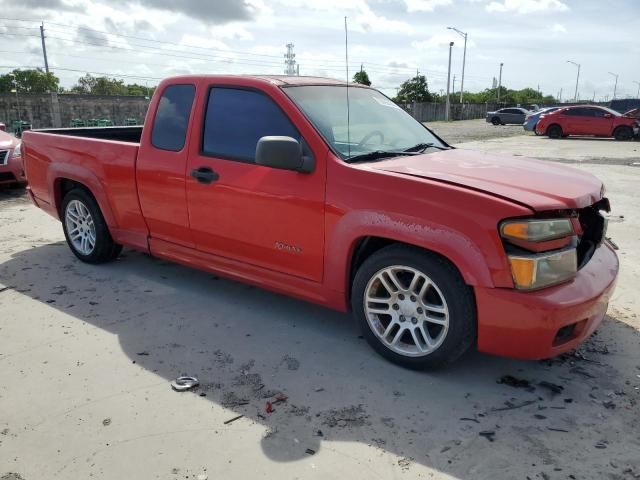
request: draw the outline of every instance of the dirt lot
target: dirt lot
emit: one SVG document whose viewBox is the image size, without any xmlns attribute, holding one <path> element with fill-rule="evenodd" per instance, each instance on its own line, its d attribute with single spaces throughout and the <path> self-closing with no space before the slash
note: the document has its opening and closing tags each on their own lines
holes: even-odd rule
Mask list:
<svg viewBox="0 0 640 480">
<path fill-rule="evenodd" d="M 526 135 L 533 135 L 533 133 L 524 131 L 521 125 L 501 125 L 495 126 L 482 119 L 453 122 L 429 122 L 424 124 L 434 131 L 446 141 L 451 144 L 484 140 L 492 138 L 519 137 Z"/>
<path fill-rule="evenodd" d="M 98 267 L 79 263 L 65 245 L 60 225 L 14 191 L 0 193 L 0 405 L 0 476 L 13 471 L 26 480 L 64 478 L 136 479 L 359 478 L 496 479 L 640 479 L 640 306 L 636 289 L 640 281 L 640 189 L 640 169 L 625 165 L 638 159 L 630 144 L 610 143 L 611 162 L 582 160 L 579 166 L 603 178 L 614 208 L 608 232 L 620 246 L 621 276 L 606 321 L 579 353 L 541 362 L 516 361 L 471 353 L 449 368 L 435 372 L 407 372 L 380 359 L 362 340 L 348 316 L 128 251 L 115 263 Z M 540 156 L 571 159 L 592 148 L 590 141 L 555 141 L 522 136 L 534 143 Z M 192 393 L 173 392 L 168 383 L 182 373 L 199 376 L 202 385 Z M 491 141 L 491 152 L 511 151 L 522 146 L 509 138 Z M 517 388 L 498 382 L 505 374 L 530 381 L 529 388 Z M 267 413 L 264 406 L 280 393 L 289 397 Z M 451 133 L 450 138 L 464 138 L 466 134 Z"/>
</svg>

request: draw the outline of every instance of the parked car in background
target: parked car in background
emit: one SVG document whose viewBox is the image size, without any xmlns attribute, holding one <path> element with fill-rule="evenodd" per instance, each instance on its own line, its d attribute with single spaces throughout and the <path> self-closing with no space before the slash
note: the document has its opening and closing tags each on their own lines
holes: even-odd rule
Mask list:
<svg viewBox="0 0 640 480">
<path fill-rule="evenodd" d="M 523 125 L 524 130 L 529 131 L 533 131 L 537 136 L 538 134 L 535 129 L 541 115 L 547 113 L 547 114 L 560 109 L 562 107 L 550 107 L 544 108 L 530 113 L 525 117 L 525 121 Z"/>
<path fill-rule="evenodd" d="M 144 126 L 61 129 L 24 132 L 25 162 L 31 199 L 39 207 L 60 220 L 70 249 L 82 261 L 94 264 L 115 260 L 124 246 L 344 311 L 351 310 L 371 346 L 391 361 L 414 368 L 450 363 L 474 344 L 481 351 L 523 358 L 547 358 L 575 348 L 593 332 L 604 317 L 618 271 L 617 255 L 605 237 L 606 219 L 601 212 L 611 210 L 601 181 L 588 173 L 557 163 L 454 149 L 379 92 L 363 85 L 350 84 L 350 120 L 344 115 L 346 84 L 338 80 L 291 76 L 192 76 L 173 77 L 160 83 L 150 103 Z"/>
<path fill-rule="evenodd" d="M 491 123 L 494 125 L 517 124 L 523 124 L 529 111 L 523 108 L 515 107 L 505 108 L 492 112 L 488 112 L 486 116 L 486 121 Z"/>
<path fill-rule="evenodd" d="M 14 136 L 1 130 L 0 133 L 0 185 L 11 184 L 26 184 L 26 180 L 21 153 L 21 141 Z"/>
<path fill-rule="evenodd" d="M 633 138 L 636 126 L 636 119 L 625 117 L 614 110 L 604 107 L 588 106 L 574 106 L 563 108 L 549 114 L 542 114 L 536 126 L 536 133 L 546 135 L 552 138 L 560 138 L 575 135 L 606 137 L 613 137 L 617 140 L 629 140 Z"/>
</svg>

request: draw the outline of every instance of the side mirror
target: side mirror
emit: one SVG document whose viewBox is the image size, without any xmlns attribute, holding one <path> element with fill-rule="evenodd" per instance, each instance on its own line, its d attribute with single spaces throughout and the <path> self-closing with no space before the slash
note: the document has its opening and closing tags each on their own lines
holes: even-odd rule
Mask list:
<svg viewBox="0 0 640 480">
<path fill-rule="evenodd" d="M 302 147 L 300 143 L 292 137 L 284 136 L 264 136 L 257 142 L 255 157 L 256 164 L 266 166 L 273 168 L 296 171 L 302 173 L 309 173 L 313 171 L 315 164 L 313 157 L 303 155 Z"/>
<path fill-rule="evenodd" d="M 608 113 L 605 113 L 604 116 L 604 118 L 612 118 L 612 114 Z"/>
</svg>

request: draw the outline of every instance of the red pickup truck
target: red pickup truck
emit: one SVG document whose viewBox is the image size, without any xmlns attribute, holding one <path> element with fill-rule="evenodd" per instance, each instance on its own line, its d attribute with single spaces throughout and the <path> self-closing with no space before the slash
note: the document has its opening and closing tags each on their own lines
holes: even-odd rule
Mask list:
<svg viewBox="0 0 640 480">
<path fill-rule="evenodd" d="M 176 77 L 161 82 L 151 102 L 144 127 L 126 127 L 26 131 L 22 145 L 32 202 L 61 221 L 70 250 L 82 261 L 99 264 L 116 258 L 123 246 L 344 311 L 351 309 L 369 343 L 385 357 L 404 366 L 419 368 L 452 362 L 474 344 L 480 351 L 526 359 L 547 358 L 575 347 L 594 331 L 605 314 L 618 272 L 617 254 L 604 238 L 609 205 L 602 182 L 591 175 L 556 163 L 454 149 L 375 89 L 322 78 L 257 76 L 197 76 Z"/>
</svg>

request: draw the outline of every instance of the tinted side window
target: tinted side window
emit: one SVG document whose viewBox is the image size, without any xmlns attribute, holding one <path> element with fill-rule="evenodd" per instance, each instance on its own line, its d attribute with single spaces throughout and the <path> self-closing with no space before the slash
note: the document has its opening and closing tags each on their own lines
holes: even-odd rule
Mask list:
<svg viewBox="0 0 640 480">
<path fill-rule="evenodd" d="M 588 109 L 589 111 L 590 116 L 601 118 L 603 118 L 604 117 L 606 112 L 603 110 L 592 108 L 593 109 Z"/>
<path fill-rule="evenodd" d="M 202 149 L 203 153 L 219 157 L 253 163 L 255 159 L 255 153 L 257 142 L 261 137 L 270 135 L 287 136 L 300 140 L 300 135 L 282 110 L 266 95 L 255 91 L 239 89 L 214 87 L 210 90 L 205 120 Z"/>
<path fill-rule="evenodd" d="M 160 100 L 153 124 L 152 137 L 152 145 L 160 149 L 174 151 L 180 151 L 184 147 L 188 124 L 196 87 L 192 85 L 170 85 L 164 91 Z"/>
<path fill-rule="evenodd" d="M 581 109 L 573 108 L 575 109 L 570 109 L 566 111 L 565 110 L 565 115 L 572 116 L 581 116 L 581 112 L 580 114 Z"/>
</svg>

